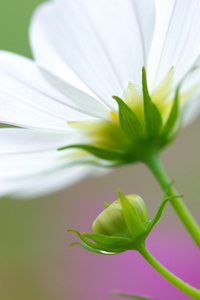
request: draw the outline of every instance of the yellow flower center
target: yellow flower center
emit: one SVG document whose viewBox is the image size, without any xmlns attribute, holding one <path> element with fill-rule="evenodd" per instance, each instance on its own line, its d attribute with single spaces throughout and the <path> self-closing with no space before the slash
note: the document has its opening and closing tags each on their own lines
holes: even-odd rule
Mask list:
<svg viewBox="0 0 200 300">
<path fill-rule="evenodd" d="M 154 103 L 157 107 L 160 112 L 162 117 L 163 122 L 164 124 L 169 114 L 171 107 L 173 103 L 173 99 L 174 95 L 172 93 L 172 86 L 173 80 L 174 70 L 175 69 L 171 68 L 167 75 L 157 87 L 155 88 L 151 94 L 151 98 Z M 143 96 L 142 87 L 132 83 L 133 82 L 129 82 L 127 87 L 122 96 L 122 98 L 127 105 L 132 109 L 140 121 L 140 122 L 144 124 L 144 113 Z"/>
<path fill-rule="evenodd" d="M 116 122 L 120 121 L 119 120 L 119 118 L 118 114 L 112 111 L 111 112 L 111 121 Z"/>
<path fill-rule="evenodd" d="M 83 121 L 79 122 L 69 122 L 70 125 L 82 130 L 82 134 L 85 135 L 87 142 L 85 143 L 94 147 L 126 154 L 126 159 L 130 161 L 137 151 L 137 159 L 140 157 L 141 147 L 143 147 L 143 143 L 149 142 L 149 136 L 147 135 L 147 115 L 145 110 L 144 112 L 144 102 L 146 108 L 146 98 L 143 98 L 143 89 L 144 87 L 144 96 L 146 97 L 146 89 L 148 89 L 142 78 L 143 87 L 128 81 L 128 84 L 122 95 L 118 95 L 126 104 L 134 113 L 138 120 L 139 125 L 141 125 L 140 129 L 142 133 L 139 141 L 137 135 L 131 137 L 131 131 L 124 130 L 124 122 L 122 126 L 119 121 L 119 116 L 117 112 L 113 111 L 110 112 L 110 118 L 107 120 Z M 174 72 L 174 68 L 171 68 L 170 70 L 161 82 L 153 91 L 150 91 L 150 98 L 160 113 L 158 126 L 158 136 L 155 127 L 155 135 L 151 141 L 151 146 L 161 148 L 167 140 L 164 129 L 169 128 L 171 120 L 169 117 L 173 110 L 172 109 L 174 104 L 176 91 L 173 85 Z M 194 87 L 186 92 L 179 95 L 179 106 L 181 111 L 183 105 L 189 98 L 196 88 Z M 171 123 L 173 127 L 169 131 L 171 136 L 175 133 L 177 128 Z M 180 117 L 178 114 L 176 118 Z M 160 120 L 161 115 L 162 121 Z"/>
</svg>

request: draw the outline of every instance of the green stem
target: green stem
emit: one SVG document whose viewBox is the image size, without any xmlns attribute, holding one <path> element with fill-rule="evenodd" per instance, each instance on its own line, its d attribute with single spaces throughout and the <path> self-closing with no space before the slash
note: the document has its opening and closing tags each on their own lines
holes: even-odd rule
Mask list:
<svg viewBox="0 0 200 300">
<path fill-rule="evenodd" d="M 197 245 L 200 249 L 200 229 L 198 225 L 184 203 L 180 198 L 173 198 L 170 202 L 190 234 Z M 145 162 L 152 172 L 158 181 L 163 190 L 164 192 L 169 185 L 170 185 L 171 181 L 166 172 L 163 166 L 157 153 L 152 153 L 154 154 L 149 155 L 146 160 Z M 178 193 L 175 188 L 171 186 L 168 191 L 168 196 L 174 196 L 178 195 Z"/>
<path fill-rule="evenodd" d="M 192 297 L 197 300 L 200 300 L 200 291 L 186 283 L 172 273 L 168 270 L 155 259 L 147 249 L 145 245 L 143 244 L 138 250 L 139 252 L 150 265 L 160 274 L 167 280 L 179 289 L 188 295 Z"/>
</svg>

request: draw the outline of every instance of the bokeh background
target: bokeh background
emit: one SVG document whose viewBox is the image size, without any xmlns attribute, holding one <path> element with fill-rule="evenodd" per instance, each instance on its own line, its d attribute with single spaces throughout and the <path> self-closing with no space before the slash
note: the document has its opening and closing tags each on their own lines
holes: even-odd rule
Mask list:
<svg viewBox="0 0 200 300">
<path fill-rule="evenodd" d="M 0 299 L 7 300 L 105 300 L 110 299 L 109 293 L 115 291 L 127 292 L 152 297 L 158 300 L 186 300 L 191 298 L 179 291 L 162 278 L 135 252 L 129 252 L 111 257 L 96 255 L 78 247 L 68 248 L 69 243 L 77 239 L 71 233 L 65 234 L 66 229 L 73 228 L 82 231 L 91 231 L 91 225 L 96 216 L 103 208 L 103 202 L 111 202 L 117 198 L 117 188 L 121 188 L 125 194 L 134 193 L 141 195 L 146 202 L 151 218 L 157 208 L 162 195 L 160 188 L 151 174 L 142 164 L 121 168 L 102 177 L 94 178 L 88 178 L 73 186 L 61 192 L 37 199 L 29 200 L 0 199 Z M 168 206 L 163 217 L 148 239 L 147 246 L 158 259 L 168 268 L 183 279 L 196 287 L 200 288 L 200 256 L 198 250 L 169 205 Z M 164 162 L 172 178 L 176 180 L 176 186 L 185 196 L 184 200 L 196 219 L 200 221 L 200 118 L 181 132 L 174 145 L 167 149 L 162 156 Z M 36 6 L 44 1 L 38 0 L 0 0 L 0 48 L 31 57 L 31 53 L 28 41 L 28 28 L 31 15 Z"/>
</svg>

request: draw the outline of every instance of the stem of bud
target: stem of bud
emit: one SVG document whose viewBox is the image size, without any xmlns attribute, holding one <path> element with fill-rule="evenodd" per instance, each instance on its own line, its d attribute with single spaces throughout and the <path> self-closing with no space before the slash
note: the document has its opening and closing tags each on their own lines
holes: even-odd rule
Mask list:
<svg viewBox="0 0 200 300">
<path fill-rule="evenodd" d="M 167 280 L 182 291 L 188 295 L 192 297 L 197 300 L 200 300 L 200 291 L 186 283 L 172 273 L 168 270 L 155 259 L 147 249 L 145 245 L 146 244 L 142 244 L 138 250 L 139 252 L 150 265 L 160 274 Z"/>
</svg>

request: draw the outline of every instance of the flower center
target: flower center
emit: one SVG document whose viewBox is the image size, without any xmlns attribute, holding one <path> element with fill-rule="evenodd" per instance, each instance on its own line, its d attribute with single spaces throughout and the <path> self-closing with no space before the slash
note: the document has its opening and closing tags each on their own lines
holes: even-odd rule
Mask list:
<svg viewBox="0 0 200 300">
<path fill-rule="evenodd" d="M 120 163 L 140 161 L 144 160 L 146 156 L 146 151 L 156 151 L 167 145 L 174 137 L 177 133 L 180 127 L 180 115 L 185 101 L 186 93 L 180 95 L 180 87 L 183 81 L 175 89 L 173 85 L 174 69 L 172 68 L 156 88 L 149 92 L 145 68 L 142 68 L 142 82 L 141 86 L 129 82 L 121 97 L 113 96 L 118 105 L 118 113 L 111 111 L 109 120 L 99 120 L 83 122 L 70 122 L 71 126 L 82 129 L 82 133 L 88 142 L 84 144 L 79 144 L 63 147 L 58 150 L 63 150 L 67 148 L 74 148 L 83 150 L 92 154 L 97 157 L 110 161 L 117 161 Z"/>
<path fill-rule="evenodd" d="M 118 114 L 112 111 L 111 112 L 111 121 L 116 122 L 120 121 L 119 120 Z"/>
<path fill-rule="evenodd" d="M 161 82 L 151 93 L 151 98 L 153 102 L 157 107 L 160 112 L 162 117 L 163 123 L 165 123 L 169 114 L 173 101 L 172 86 L 173 80 L 174 70 L 172 67 L 171 69 L 165 77 Z M 124 92 L 122 96 L 122 98 L 127 105 L 132 109 L 143 125 L 144 123 L 144 112 L 143 95 L 142 86 L 137 85 L 131 82 L 129 82 L 127 87 Z"/>
</svg>

